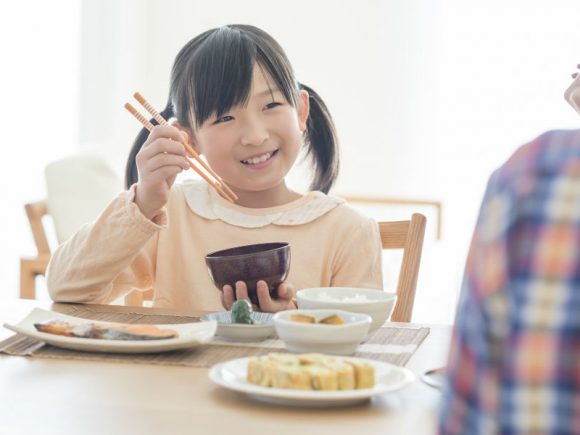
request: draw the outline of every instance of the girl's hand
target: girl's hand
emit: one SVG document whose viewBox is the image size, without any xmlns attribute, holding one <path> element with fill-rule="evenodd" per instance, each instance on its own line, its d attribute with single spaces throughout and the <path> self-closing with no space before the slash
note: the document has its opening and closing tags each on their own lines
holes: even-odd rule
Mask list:
<svg viewBox="0 0 580 435">
<path fill-rule="evenodd" d="M 297 308 L 293 301 L 296 292 L 294 286 L 287 282 L 280 284 L 277 289 L 278 295 L 278 299 L 272 299 L 269 292 L 268 286 L 265 281 L 258 281 L 257 286 L 257 294 L 261 311 L 274 313 L 275 312 Z"/>
<path fill-rule="evenodd" d="M 295 294 L 294 286 L 288 282 L 280 284 L 278 288 L 278 299 L 272 299 L 269 293 L 268 284 L 264 281 L 258 281 L 257 286 L 257 294 L 259 302 L 259 306 L 252 305 L 255 311 L 274 312 L 297 308 L 293 301 Z M 229 285 L 224 286 L 221 296 L 221 300 L 222 304 L 226 310 L 230 310 L 232 305 L 236 300 L 243 299 L 249 300 L 246 283 L 242 281 L 237 281 L 235 290 Z"/>
<path fill-rule="evenodd" d="M 149 220 L 158 215 L 169 199 L 169 192 L 178 173 L 189 168 L 189 164 L 186 158 L 186 153 L 183 145 L 185 141 L 183 134 L 176 127 L 159 125 L 154 127 L 149 136 L 136 157 L 139 179 L 136 191 L 135 202 L 141 211 Z"/>
</svg>

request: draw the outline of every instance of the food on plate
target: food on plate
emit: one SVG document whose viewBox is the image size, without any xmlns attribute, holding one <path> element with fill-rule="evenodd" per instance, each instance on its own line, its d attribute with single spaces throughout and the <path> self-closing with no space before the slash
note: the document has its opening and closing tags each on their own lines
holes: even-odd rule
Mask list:
<svg viewBox="0 0 580 435">
<path fill-rule="evenodd" d="M 155 340 L 177 338 L 178 334 L 175 330 L 169 329 L 163 329 L 154 325 L 136 324 L 103 324 L 89 323 L 73 324 L 65 321 L 57 320 L 50 320 L 38 323 L 33 325 L 38 331 L 43 332 L 70 337 L 115 340 Z"/>
<path fill-rule="evenodd" d="M 375 379 L 374 368 L 370 364 L 366 363 L 356 363 L 351 360 L 345 361 L 352 366 L 354 370 L 355 384 L 357 389 L 372 388 L 375 383 Z"/>
<path fill-rule="evenodd" d="M 290 314 L 290 320 L 301 323 L 308 323 L 312 324 L 315 323 L 335 325 L 341 325 L 345 323 L 343 318 L 339 315 L 336 314 L 328 316 L 320 320 L 318 320 L 313 316 L 302 314 Z"/>
<path fill-rule="evenodd" d="M 294 314 L 290 315 L 290 320 L 301 323 L 317 323 L 316 318 L 313 316 L 302 314 Z"/>
<path fill-rule="evenodd" d="M 251 304 L 248 300 L 242 299 L 234 302 L 231 309 L 231 317 L 232 323 L 249 324 L 254 324 L 252 317 L 253 310 Z"/>
<path fill-rule="evenodd" d="M 342 325 L 345 323 L 343 318 L 339 315 L 335 314 L 324 318 L 319 321 L 318 323 L 325 324 L 338 325 Z"/>
<path fill-rule="evenodd" d="M 259 386 L 289 389 L 306 390 L 333 391 L 372 388 L 375 384 L 375 374 L 374 367 L 368 363 L 353 359 L 336 357 L 317 353 L 295 354 L 270 353 L 268 356 L 251 357 L 248 363 L 247 376 L 248 382 Z"/>
</svg>

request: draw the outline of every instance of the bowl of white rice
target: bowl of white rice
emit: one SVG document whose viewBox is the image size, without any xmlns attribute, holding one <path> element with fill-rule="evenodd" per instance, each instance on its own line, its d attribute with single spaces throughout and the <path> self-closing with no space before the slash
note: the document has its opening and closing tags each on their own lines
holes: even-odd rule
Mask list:
<svg viewBox="0 0 580 435">
<path fill-rule="evenodd" d="M 394 308 L 396 297 L 396 293 L 375 289 L 360 288 L 348 287 L 319 287 L 299 290 L 296 295 L 299 309 L 337 309 L 357 313 L 363 313 L 371 316 L 372 321 L 369 333 L 373 333 L 384 324 L 390 316 Z"/>
</svg>

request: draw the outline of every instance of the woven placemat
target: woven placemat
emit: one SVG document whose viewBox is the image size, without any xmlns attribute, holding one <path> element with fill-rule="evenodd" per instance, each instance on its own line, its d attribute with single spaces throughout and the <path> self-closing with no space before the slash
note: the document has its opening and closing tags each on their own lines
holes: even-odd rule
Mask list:
<svg viewBox="0 0 580 435">
<path fill-rule="evenodd" d="M 208 345 L 182 350 L 152 354 L 123 354 L 84 352 L 58 348 L 21 335 L 17 334 L 0 343 L 0 352 L 4 354 L 37 358 L 49 358 L 117 362 L 203 367 L 210 367 L 217 363 L 232 359 L 266 354 L 272 352 L 285 352 L 284 343 L 278 339 L 270 339 L 260 342 L 231 342 L 215 337 Z M 391 363 L 403 367 L 429 333 L 429 328 L 419 327 L 384 326 L 358 347 L 355 357 L 367 358 Z M 146 315 L 138 313 L 94 311 L 85 306 L 70 305 L 59 311 L 64 314 L 94 320 L 128 323 L 157 324 L 170 324 L 187 323 L 199 321 L 198 317 L 158 315 Z"/>
</svg>

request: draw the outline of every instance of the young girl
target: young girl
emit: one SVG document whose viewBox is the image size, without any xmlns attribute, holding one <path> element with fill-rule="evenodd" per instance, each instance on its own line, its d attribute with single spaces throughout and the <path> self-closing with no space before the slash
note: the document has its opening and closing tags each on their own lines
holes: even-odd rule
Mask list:
<svg viewBox="0 0 580 435">
<path fill-rule="evenodd" d="M 261 281 L 258 286 L 259 309 L 272 312 L 295 308 L 293 299 L 296 289 L 321 286 L 346 286 L 382 288 L 380 237 L 377 224 L 348 207 L 342 200 L 327 195 L 338 173 L 338 153 L 333 123 L 325 105 L 313 90 L 297 82 L 286 55 L 276 41 L 264 31 L 248 25 L 230 25 L 206 31 L 189 42 L 178 54 L 173 65 L 168 103 L 161 116 L 174 119 L 172 126 L 156 126 L 150 134 L 144 129 L 136 139 L 127 164 L 127 190 L 115 199 L 95 222 L 82 227 L 77 234 L 57 249 L 48 268 L 48 289 L 54 301 L 108 303 L 133 290 L 154 289 L 154 306 L 198 310 L 229 309 L 236 299 L 247 298 L 247 290 L 243 281 L 218 293 L 209 276 L 204 259 L 209 252 L 241 245 L 270 242 L 288 242 L 291 247 L 291 268 L 286 283 L 279 286 L 277 299 L 270 297 L 266 283 Z M 184 146 L 187 141 L 206 158 L 210 166 L 240 198 L 235 204 L 229 203 L 204 182 L 174 183 L 176 176 L 188 167 Z M 289 189 L 284 179 L 295 162 L 303 145 L 315 169 L 310 193 L 302 195 Z"/>
</svg>

